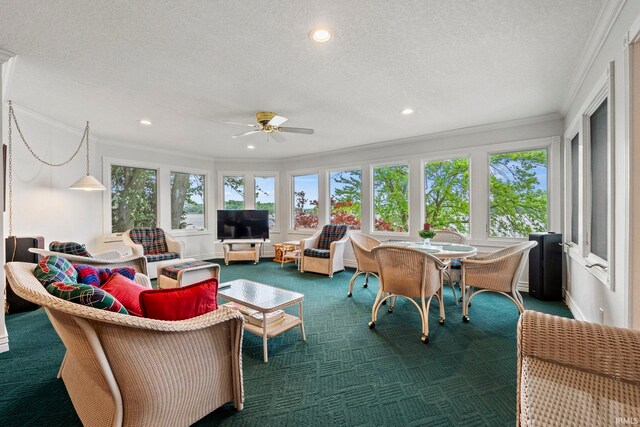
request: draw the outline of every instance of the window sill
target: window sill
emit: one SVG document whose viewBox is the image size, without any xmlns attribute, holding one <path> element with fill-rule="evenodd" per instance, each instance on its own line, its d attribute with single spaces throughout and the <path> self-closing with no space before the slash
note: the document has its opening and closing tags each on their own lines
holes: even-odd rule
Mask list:
<svg viewBox="0 0 640 427">
<path fill-rule="evenodd" d="M 209 230 L 206 229 L 202 230 L 189 230 L 180 229 L 176 230 L 170 230 L 169 233 L 174 237 L 185 237 L 203 235 L 212 235 L 213 233 Z"/>
<path fill-rule="evenodd" d="M 289 229 L 287 234 L 291 234 L 310 235 L 308 236 L 312 235 L 318 231 L 320 229 Z"/>
</svg>

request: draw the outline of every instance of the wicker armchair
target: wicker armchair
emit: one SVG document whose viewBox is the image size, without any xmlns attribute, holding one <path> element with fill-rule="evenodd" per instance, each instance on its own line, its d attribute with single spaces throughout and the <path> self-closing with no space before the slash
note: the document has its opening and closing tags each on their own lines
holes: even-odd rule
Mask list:
<svg viewBox="0 0 640 427">
<path fill-rule="evenodd" d="M 388 311 L 392 313 L 398 296 L 405 297 L 415 305 L 421 315 L 422 323 L 422 334 L 421 341 L 426 344 L 429 339 L 428 314 L 431 301 L 434 296 L 438 297 L 440 313 L 439 322 L 442 326 L 445 321 L 445 315 L 442 289 L 443 285 L 443 273 L 446 266 L 443 262 L 431 255 L 403 247 L 395 246 L 382 246 L 371 249 L 378 263 L 380 287 L 372 309 L 372 319 L 369 323 L 369 328 L 374 329 L 377 318 L 377 313 L 383 302 L 392 297 L 393 299 Z M 419 299 L 420 306 L 414 299 Z"/>
<path fill-rule="evenodd" d="M 378 265 L 374 255 L 372 254 L 371 250 L 376 247 L 381 245 L 380 241 L 372 237 L 359 232 L 352 232 L 349 236 L 356 259 L 357 265 L 356 271 L 350 281 L 349 286 L 349 291 L 346 297 L 351 297 L 355 280 L 361 274 L 365 274 L 365 281 L 362 287 L 367 288 L 370 273 L 371 274 L 378 278 Z"/>
<path fill-rule="evenodd" d="M 524 310 L 522 297 L 517 289 L 518 280 L 526 264 L 529 251 L 538 244 L 533 241 L 529 241 L 510 246 L 492 253 L 479 255 L 461 260 L 462 276 L 461 286 L 463 303 L 463 321 L 469 323 L 468 308 L 472 298 L 479 293 L 489 291 L 499 293 L 508 297 L 516 306 L 521 314 Z M 474 288 L 469 293 L 467 286 Z"/>
<path fill-rule="evenodd" d="M 241 357 L 243 318 L 239 312 L 223 307 L 213 312 L 183 321 L 161 321 L 120 314 L 68 302 L 50 295 L 34 276 L 34 264 L 12 262 L 5 265 L 7 278 L 18 295 L 43 307 L 67 350 L 61 376 L 74 406 L 83 424 L 93 426 L 188 426 L 224 404 L 233 401 L 236 408 L 242 409 L 244 400 Z"/>
<path fill-rule="evenodd" d="M 454 299 L 454 300 L 458 306 L 458 300 L 455 289 L 455 284 L 460 282 L 460 275 L 461 265 L 459 259 L 452 259 L 445 271 L 445 275 L 452 290 Z M 434 242 L 443 242 L 467 245 L 468 243 L 467 237 L 455 231 L 447 230 L 436 230 L 436 235 L 431 240 Z"/>
<path fill-rule="evenodd" d="M 162 228 L 134 228 L 123 232 L 123 243 L 130 247 L 134 255 L 144 255 L 147 259 L 147 276 L 154 280 L 157 276 L 157 263 L 161 261 L 176 259 L 180 259 L 184 257 L 184 243 L 175 239 L 167 233 Z"/>
<path fill-rule="evenodd" d="M 110 250 L 92 254 L 87 251 L 85 245 L 75 242 L 66 242 L 52 241 L 49 245 L 49 250 L 34 248 L 33 253 L 37 253 L 43 256 L 50 255 L 57 255 L 61 256 L 74 255 L 107 260 L 111 260 L 120 258 L 124 255 L 116 250 Z"/>
<path fill-rule="evenodd" d="M 302 254 L 300 271 L 304 273 L 306 271 L 314 272 L 328 275 L 331 278 L 335 272 L 344 270 L 344 264 L 343 257 L 345 244 L 349 237 L 349 231 L 347 225 L 325 225 L 322 229 L 314 234 L 309 238 L 300 241 L 300 249 Z"/>
<path fill-rule="evenodd" d="M 640 331 L 612 327 L 553 316 L 533 311 L 525 311 L 518 322 L 517 389 L 517 417 L 516 422 L 518 426 L 571 426 L 588 425 L 593 426 L 637 424 L 640 416 Z"/>
</svg>

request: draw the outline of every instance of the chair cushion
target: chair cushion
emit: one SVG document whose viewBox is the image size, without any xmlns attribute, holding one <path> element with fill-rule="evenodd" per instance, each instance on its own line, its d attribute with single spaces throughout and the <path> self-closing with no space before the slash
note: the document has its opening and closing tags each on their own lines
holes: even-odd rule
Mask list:
<svg viewBox="0 0 640 427">
<path fill-rule="evenodd" d="M 452 260 L 451 258 L 450 268 L 453 269 L 461 269 L 461 259 L 459 258 L 453 258 Z"/>
<path fill-rule="evenodd" d="M 47 255 L 39 262 L 34 271 L 35 277 L 45 286 L 57 282 L 73 284 L 77 283 L 77 272 L 71 263 L 67 260 L 57 255 Z"/>
<path fill-rule="evenodd" d="M 119 273 L 114 273 L 104 284 L 101 289 L 110 294 L 122 304 L 130 314 L 137 316 L 142 316 L 142 309 L 140 305 L 140 294 L 149 289 L 135 282 L 129 278 Z"/>
<path fill-rule="evenodd" d="M 309 248 L 304 250 L 304 256 L 319 258 L 324 258 L 329 259 L 330 257 L 330 250 L 326 249 L 321 249 Z"/>
<path fill-rule="evenodd" d="M 174 321 L 187 319 L 205 314 L 218 308 L 217 301 L 218 279 L 212 278 L 194 284 L 179 288 L 175 288 L 151 290 L 147 290 L 140 293 L 140 304 L 142 311 L 144 317 L 159 320 L 170 320 Z"/>
<path fill-rule="evenodd" d="M 319 237 L 317 249 L 329 250 L 332 242 L 339 240 L 344 237 L 348 229 L 348 225 L 333 225 L 329 224 L 324 226 L 321 233 Z"/>
<path fill-rule="evenodd" d="M 192 261 L 186 261 L 174 264 L 164 266 L 162 269 L 161 274 L 176 280 L 178 275 L 179 271 L 187 269 L 194 267 L 198 267 L 202 266 L 211 265 L 211 263 L 205 261 L 196 260 Z"/>
<path fill-rule="evenodd" d="M 86 257 L 91 257 L 90 253 L 87 250 L 85 245 L 75 242 L 68 242 L 52 241 L 49 246 L 49 250 L 70 255 L 74 255 Z"/>
<path fill-rule="evenodd" d="M 166 253 L 168 250 L 164 231 L 160 228 L 134 228 L 129 231 L 129 236 L 132 241 L 143 246 L 144 255 L 153 255 Z"/>
<path fill-rule="evenodd" d="M 171 252 L 165 252 L 165 253 L 149 255 L 145 255 L 146 258 L 148 263 L 174 259 L 179 259 L 179 253 Z"/>
<path fill-rule="evenodd" d="M 95 268 L 95 267 L 83 264 L 73 264 L 78 274 L 77 279 L 78 283 L 88 284 L 93 286 L 100 287 L 105 284 L 114 273 L 118 273 L 132 280 L 134 279 L 136 273 L 134 269 L 129 267 L 123 267 L 111 269 L 105 268 Z"/>
<path fill-rule="evenodd" d="M 123 314 L 129 314 L 120 302 L 110 294 L 102 289 L 93 286 L 80 283 L 53 282 L 46 286 L 47 291 L 51 294 L 59 298 L 78 304 Z"/>
</svg>

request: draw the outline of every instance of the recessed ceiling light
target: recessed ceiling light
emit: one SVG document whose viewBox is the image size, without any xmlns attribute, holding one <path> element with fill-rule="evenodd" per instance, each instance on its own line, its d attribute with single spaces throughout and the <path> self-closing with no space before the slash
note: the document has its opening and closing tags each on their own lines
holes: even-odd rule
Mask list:
<svg viewBox="0 0 640 427">
<path fill-rule="evenodd" d="M 139 123 L 142 125 L 148 126 L 152 125 L 152 122 L 149 120 L 145 119 L 141 119 L 140 121 L 139 119 Z"/>
<path fill-rule="evenodd" d="M 406 108 L 401 111 L 401 114 L 405 115 L 409 115 L 414 113 L 414 110 L 410 108 Z"/>
<path fill-rule="evenodd" d="M 323 43 L 328 42 L 331 38 L 332 34 L 331 33 L 328 29 L 324 28 L 316 28 L 311 31 L 310 34 L 311 39 L 318 43 Z"/>
<path fill-rule="evenodd" d="M 247 149 L 251 150 L 255 149 L 255 146 L 253 145 L 247 145 Z"/>
</svg>

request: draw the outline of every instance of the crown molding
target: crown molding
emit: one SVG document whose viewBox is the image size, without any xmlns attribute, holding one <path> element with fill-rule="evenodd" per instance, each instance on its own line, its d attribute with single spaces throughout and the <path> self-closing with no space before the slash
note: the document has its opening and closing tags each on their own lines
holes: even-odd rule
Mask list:
<svg viewBox="0 0 640 427">
<path fill-rule="evenodd" d="M 282 158 L 278 160 L 285 161 L 292 161 L 313 159 L 319 156 L 331 155 L 333 156 L 350 153 L 366 149 L 369 150 L 379 148 L 416 143 L 421 143 L 434 140 L 479 133 L 490 131 L 553 121 L 562 119 L 564 117 L 559 113 L 553 113 L 525 118 L 467 127 L 435 133 L 399 139 L 376 142 L 340 149 L 322 152 Z"/>
<path fill-rule="evenodd" d="M 7 50 L 0 48 L 0 63 L 3 63 L 16 56 L 15 54 Z"/>
<path fill-rule="evenodd" d="M 285 159 L 280 157 L 276 158 L 253 158 L 231 157 L 218 157 L 214 160 L 216 164 L 227 162 L 233 162 L 255 164 L 268 164 L 270 165 L 275 163 L 280 166 L 281 162 Z"/>
<path fill-rule="evenodd" d="M 586 77 L 602 47 L 614 24 L 621 12 L 627 0 L 606 0 L 601 8 L 593 28 L 581 53 L 580 57 L 569 82 L 569 90 L 566 98 L 561 110 L 562 116 L 566 115 L 570 107 L 574 101 Z"/>
<path fill-rule="evenodd" d="M 17 57 L 16 56 L 10 58 L 0 66 L 2 74 L 2 101 L 3 103 L 8 101 L 10 83 L 12 79 L 14 73 Z M 2 62 L 0 59 L 0 63 Z"/>
<path fill-rule="evenodd" d="M 15 111 L 30 117 L 44 124 L 72 133 L 76 134 L 80 136 L 84 135 L 84 127 L 81 129 L 71 126 L 42 114 L 34 111 L 26 107 L 20 105 L 13 102 L 13 107 Z M 91 136 L 91 140 L 99 140 L 95 136 Z M 19 122 L 19 117 L 17 117 L 17 118 Z"/>
<path fill-rule="evenodd" d="M 155 153 L 165 154 L 170 156 L 201 160 L 213 162 L 216 158 L 202 154 L 192 153 L 182 151 L 178 153 L 174 150 L 168 149 L 135 144 L 135 148 L 144 151 L 151 151 Z M 100 138 L 100 144 L 121 148 L 128 150 L 132 150 L 132 142 L 123 142 L 110 139 Z"/>
</svg>

